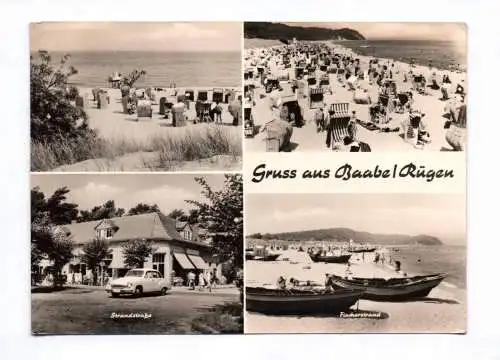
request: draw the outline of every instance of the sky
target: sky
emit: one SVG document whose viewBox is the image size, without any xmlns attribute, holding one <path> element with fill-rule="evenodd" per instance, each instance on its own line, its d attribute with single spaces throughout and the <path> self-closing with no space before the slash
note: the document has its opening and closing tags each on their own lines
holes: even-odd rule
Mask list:
<svg viewBox="0 0 500 360">
<path fill-rule="evenodd" d="M 31 188 L 38 186 L 47 198 L 58 188 L 66 186 L 71 190 L 67 197 L 69 202 L 78 204 L 80 210 L 88 210 L 95 206 L 101 205 L 109 200 L 114 200 L 117 207 L 121 207 L 127 210 L 139 203 L 157 204 L 163 213 L 167 214 L 174 209 L 188 210 L 193 207 L 184 201 L 188 199 L 195 200 L 204 200 L 200 193 L 202 187 L 193 180 L 196 175 L 176 174 L 121 174 L 117 175 L 105 174 L 94 175 L 90 174 L 79 174 L 51 175 L 40 174 L 31 176 Z M 202 175 L 215 190 L 222 188 L 225 176 L 221 175 Z"/>
<path fill-rule="evenodd" d="M 401 39 L 424 40 L 447 40 L 465 43 L 467 31 L 465 23 L 430 23 L 407 22 L 401 23 L 393 22 L 381 23 L 367 22 L 344 22 L 330 23 L 318 22 L 316 23 L 287 23 L 285 24 L 307 27 L 313 26 L 318 27 L 323 27 L 336 29 L 345 28 L 350 28 L 358 31 L 366 38 L 370 40 L 381 39 Z"/>
<path fill-rule="evenodd" d="M 132 51 L 136 50 L 149 51 L 241 51 L 242 24 L 238 22 L 149 22 L 145 23 L 137 22 L 47 22 L 30 24 L 30 45 L 31 51 L 43 50 L 54 51 Z"/>
<path fill-rule="evenodd" d="M 400 234 L 413 235 L 424 234 L 438 237 L 445 243 L 455 242 L 460 243 L 465 240 L 466 228 L 466 199 L 465 195 L 417 194 L 250 194 L 245 199 L 245 234 L 262 233 L 271 233 L 341 227 L 345 227 L 360 231 L 365 231 L 382 234 Z"/>
</svg>

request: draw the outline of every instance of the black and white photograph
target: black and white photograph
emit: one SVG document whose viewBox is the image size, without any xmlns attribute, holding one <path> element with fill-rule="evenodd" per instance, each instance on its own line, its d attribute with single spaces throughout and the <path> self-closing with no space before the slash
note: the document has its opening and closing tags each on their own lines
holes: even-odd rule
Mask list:
<svg viewBox="0 0 500 360">
<path fill-rule="evenodd" d="M 250 194 L 245 197 L 245 299 L 246 303 L 245 333 L 465 333 L 467 317 L 466 254 L 466 194 Z"/>
<path fill-rule="evenodd" d="M 31 326 L 33 335 L 72 334 L 226 334 L 243 333 L 243 189 L 242 176 L 238 174 L 187 175 L 183 174 L 96 174 L 34 174 L 31 178 Z"/>
<path fill-rule="evenodd" d="M 30 95 L 31 171 L 82 172 L 115 171 L 233 171 L 242 169 L 242 114 L 241 70 L 242 22 L 44 22 L 30 24 Z"/>
<path fill-rule="evenodd" d="M 465 151 L 467 140 L 467 28 L 465 23 L 380 23 L 376 22 L 356 23 L 290 23 L 244 22 L 244 98 L 245 148 L 248 152 L 337 151 L 351 152 L 408 151 Z"/>
</svg>

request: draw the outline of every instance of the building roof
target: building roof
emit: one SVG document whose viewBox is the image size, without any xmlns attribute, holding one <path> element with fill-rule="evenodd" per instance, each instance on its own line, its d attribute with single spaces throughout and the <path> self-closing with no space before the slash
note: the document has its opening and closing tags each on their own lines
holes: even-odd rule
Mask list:
<svg viewBox="0 0 500 360">
<path fill-rule="evenodd" d="M 72 237 L 75 244 L 83 244 L 92 241 L 96 236 L 96 228 L 105 220 L 114 225 L 115 231 L 114 236 L 108 240 L 111 242 L 138 239 L 158 239 L 179 241 L 191 244 L 201 244 L 193 241 L 186 241 L 176 229 L 176 220 L 167 217 L 161 213 L 148 213 L 145 214 L 117 217 L 110 219 L 68 224 L 61 227 Z"/>
</svg>

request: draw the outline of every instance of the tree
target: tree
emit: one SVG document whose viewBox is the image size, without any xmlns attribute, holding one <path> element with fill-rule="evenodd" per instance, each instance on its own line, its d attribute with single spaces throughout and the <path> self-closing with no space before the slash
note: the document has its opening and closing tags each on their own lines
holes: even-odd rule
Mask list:
<svg viewBox="0 0 500 360">
<path fill-rule="evenodd" d="M 108 242 L 102 239 L 93 239 L 91 242 L 87 243 L 83 246 L 83 254 L 81 260 L 91 269 L 93 277 L 93 284 L 96 285 L 97 283 L 97 270 L 104 259 L 110 256 L 112 252 L 109 248 Z"/>
<path fill-rule="evenodd" d="M 141 78 L 147 74 L 145 70 L 141 69 L 142 70 L 135 69 L 128 75 L 122 78 L 121 83 L 122 81 L 122 85 L 126 85 L 130 87 L 134 87 L 132 86 Z"/>
<path fill-rule="evenodd" d="M 89 211 L 85 210 L 80 211 L 80 215 L 77 222 L 96 221 L 94 220 L 108 219 L 116 217 L 122 217 L 125 213 L 125 209 L 116 207 L 114 200 L 109 200 L 100 206 L 96 206 Z"/>
<path fill-rule="evenodd" d="M 213 240 L 212 242 L 214 249 L 222 261 L 232 260 L 236 267 L 242 267 L 243 259 L 243 182 L 241 174 L 226 174 L 223 189 L 218 191 L 213 190 L 204 178 L 200 177 L 195 178 L 195 181 L 201 185 L 202 189 L 201 194 L 206 198 L 207 202 L 203 202 L 191 200 L 186 201 L 193 205 L 198 209 L 199 215 L 199 222 L 202 228 L 206 229 Z"/>
<path fill-rule="evenodd" d="M 36 142 L 45 142 L 52 143 L 60 140 L 77 139 L 83 137 L 97 138 L 96 132 L 89 128 L 86 113 L 70 101 L 77 96 L 75 88 L 68 87 L 68 78 L 77 73 L 75 68 L 69 64 L 70 57 L 66 54 L 57 65 L 52 64 L 52 59 L 47 51 L 38 51 L 38 60 L 30 56 L 30 85 L 31 139 Z"/>
<path fill-rule="evenodd" d="M 127 213 L 127 215 L 136 215 L 150 213 L 160 212 L 160 210 L 157 204 L 150 205 L 141 203 L 139 203 L 134 207 L 130 209 Z"/>
<path fill-rule="evenodd" d="M 68 203 L 66 195 L 71 191 L 66 187 L 62 187 L 57 189 L 47 200 L 44 193 L 40 191 L 39 187 L 36 187 L 31 190 L 31 217 L 33 221 L 45 213 L 48 217 L 48 222 L 52 224 L 59 225 L 71 223 L 71 221 L 77 219 L 78 213 L 78 205 L 74 203 Z"/>
<path fill-rule="evenodd" d="M 61 287 L 64 283 L 61 272 L 63 267 L 73 258 L 73 253 L 72 253 L 74 246 L 73 242 L 70 237 L 63 234 L 59 234 L 55 235 L 54 234 L 47 253 L 49 260 L 52 260 L 53 264 L 54 287 Z"/>
<path fill-rule="evenodd" d="M 186 216 L 184 210 L 180 209 L 174 209 L 166 216 L 173 219 L 179 219 Z"/>
<path fill-rule="evenodd" d="M 124 262 L 128 267 L 133 268 L 140 268 L 144 266 L 145 261 L 153 252 L 153 247 L 150 241 L 144 240 L 139 240 L 138 239 L 131 241 L 127 242 L 123 247 L 122 251 L 124 256 Z"/>
</svg>

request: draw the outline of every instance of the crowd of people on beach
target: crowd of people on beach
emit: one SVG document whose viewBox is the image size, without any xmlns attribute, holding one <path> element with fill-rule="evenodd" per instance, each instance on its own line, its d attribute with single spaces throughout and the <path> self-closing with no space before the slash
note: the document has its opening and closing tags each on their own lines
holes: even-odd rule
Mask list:
<svg viewBox="0 0 500 360">
<path fill-rule="evenodd" d="M 396 132 L 415 148 L 423 148 L 433 140 L 429 129 L 432 122 L 441 121 L 426 113 L 426 100 L 417 97 L 438 95 L 444 106 L 442 117 L 447 119 L 443 126 L 447 131 L 444 138 L 454 151 L 465 150 L 466 134 L 466 95 L 465 74 L 452 70 L 438 70 L 430 63 L 427 68 L 415 65 L 413 60 L 406 64 L 394 61 L 359 56 L 350 50 L 323 43 L 300 43 L 296 45 L 286 45 L 265 49 L 253 49 L 246 52 L 245 88 L 245 128 L 253 128 L 255 114 L 253 110 L 256 104 L 268 95 L 271 112 L 269 119 L 264 119 L 265 124 L 279 120 L 301 127 L 309 122 L 314 124 L 318 133 L 326 133 L 325 145 L 335 150 L 348 151 L 370 151 L 370 145 L 363 142 L 357 129 L 361 126 L 369 131 Z M 311 108 L 313 116 L 298 123 L 297 109 L 291 109 L 282 99 L 292 93 L 298 103 L 308 102 L 301 108 Z M 362 119 L 360 114 L 348 108 L 354 104 L 367 107 L 369 117 Z M 338 92 L 352 92 L 352 100 L 341 105 Z M 255 90 L 260 87 L 266 90 L 257 95 Z M 301 109 L 303 115 L 309 109 Z M 254 133 L 249 131 L 247 135 L 251 137 Z M 289 107 L 284 112 L 283 107 Z"/>
</svg>

